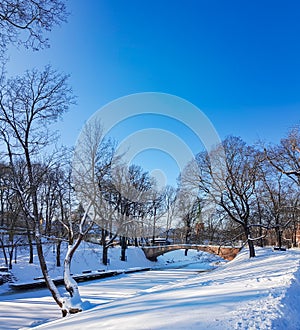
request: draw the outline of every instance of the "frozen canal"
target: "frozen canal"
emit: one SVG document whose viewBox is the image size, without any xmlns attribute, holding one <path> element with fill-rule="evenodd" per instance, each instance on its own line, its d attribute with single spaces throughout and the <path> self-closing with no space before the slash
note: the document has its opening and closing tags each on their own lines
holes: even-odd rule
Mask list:
<svg viewBox="0 0 300 330">
<path fill-rule="evenodd" d="M 198 275 L 198 273 L 195 268 L 202 266 L 195 264 L 187 268 L 159 270 L 133 273 L 90 282 L 80 283 L 80 290 L 83 302 L 87 300 L 94 306 L 109 303 L 113 301 L 130 297 L 136 296 L 155 287 L 172 282 L 172 283 Z M 53 319 L 60 318 L 61 314 L 57 306 L 51 298 L 47 289 L 40 289 L 23 292 L 18 292 L 10 294 L 4 294 L 0 295 L 0 330 L 18 329 L 22 328 L 26 329 Z M 1 326 L 1 324 L 5 324 L 5 328 Z"/>
</svg>

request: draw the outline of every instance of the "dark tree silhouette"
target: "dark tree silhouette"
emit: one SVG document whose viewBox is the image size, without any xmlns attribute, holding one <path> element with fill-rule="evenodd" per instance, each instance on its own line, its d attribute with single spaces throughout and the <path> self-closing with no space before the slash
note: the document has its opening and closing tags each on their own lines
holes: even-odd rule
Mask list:
<svg viewBox="0 0 300 330">
<path fill-rule="evenodd" d="M 50 32 L 54 26 L 60 25 L 63 22 L 65 22 L 68 15 L 64 1 L 58 0 L 2 0 L 0 3 L 0 54 L 3 55 L 9 43 L 10 44 L 23 45 L 27 48 L 35 50 L 50 46 L 48 40 L 45 36 L 45 32 Z"/>
</svg>

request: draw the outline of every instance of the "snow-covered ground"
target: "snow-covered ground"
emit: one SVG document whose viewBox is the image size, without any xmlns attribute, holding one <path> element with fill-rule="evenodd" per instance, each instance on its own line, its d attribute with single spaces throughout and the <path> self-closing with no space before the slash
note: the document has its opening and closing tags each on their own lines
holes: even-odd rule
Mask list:
<svg viewBox="0 0 300 330">
<path fill-rule="evenodd" d="M 74 255 L 71 266 L 71 273 L 75 274 L 82 274 L 82 271 L 90 270 L 94 271 L 103 270 L 112 270 L 139 267 L 150 267 L 154 264 L 146 259 L 143 252 L 139 249 L 127 249 L 127 261 L 125 262 L 120 261 L 120 252 L 119 248 L 113 248 L 109 249 L 108 255 L 110 262 L 109 266 L 105 266 L 101 263 L 102 251 L 100 246 L 95 244 L 83 242 Z M 21 283 L 32 282 L 34 278 L 42 277 L 42 273 L 40 269 L 37 254 L 34 255 L 34 264 L 28 264 L 29 256 L 27 248 L 18 247 L 17 264 L 13 263 L 13 267 L 12 271 L 16 281 L 16 283 Z M 67 249 L 66 245 L 62 245 L 61 260 L 62 267 L 56 267 L 56 255 L 54 247 L 51 243 L 44 246 L 44 252 L 49 272 L 52 278 L 61 278 L 63 274 L 63 259 Z M 8 289 L 7 285 L 0 286 L 0 293 Z M 0 263 L 4 264 L 4 258 L 0 259 Z"/>
<path fill-rule="evenodd" d="M 217 262 L 216 258 L 211 259 L 208 254 L 190 250 L 187 258 L 183 257 L 183 251 L 170 252 L 161 257 L 156 265 L 161 268 L 167 266 L 168 270 L 161 270 L 124 275 L 80 284 L 80 290 L 83 300 L 90 301 L 90 309 L 62 319 L 55 305 L 45 290 L 7 295 L 0 295 L 0 329 L 16 329 L 13 324 L 19 324 L 26 328 L 56 318 L 58 319 L 41 325 L 37 329 L 121 329 L 255 329 L 300 330 L 300 306 L 298 302 L 300 295 L 300 250 L 274 251 L 270 248 L 257 249 L 257 257 L 249 259 L 247 250 L 243 251 L 231 262 L 221 263 L 214 270 L 204 273 L 197 273 L 193 271 L 199 267 L 204 269 Z M 151 267 L 155 265 L 145 259 L 140 250 L 128 249 L 128 259 L 126 263 L 119 261 L 119 251 L 113 248 L 110 255 L 111 263 L 110 268 Z M 80 268 L 88 266 L 90 248 L 86 245 L 86 257 L 79 260 Z M 194 265 L 178 270 L 169 268 L 190 263 Z"/>
</svg>

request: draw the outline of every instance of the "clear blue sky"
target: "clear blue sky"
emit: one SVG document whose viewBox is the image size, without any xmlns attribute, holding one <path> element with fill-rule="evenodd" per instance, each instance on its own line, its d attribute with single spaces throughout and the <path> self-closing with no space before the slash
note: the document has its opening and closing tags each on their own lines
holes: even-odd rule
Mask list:
<svg viewBox="0 0 300 330">
<path fill-rule="evenodd" d="M 135 1 L 88 0 L 84 1 L 67 1 L 70 13 L 69 22 L 56 29 L 50 35 L 51 49 L 37 52 L 12 50 L 9 73 L 18 73 L 33 66 L 51 63 L 54 67 L 71 74 L 71 84 L 78 99 L 78 104 L 65 117 L 62 127 L 62 137 L 69 145 L 74 144 L 83 123 L 98 109 L 112 100 L 132 93 L 153 91 L 174 94 L 191 102 L 201 109 L 209 118 L 222 138 L 230 134 L 240 136 L 248 143 L 261 139 L 267 142 L 278 142 L 286 133 L 290 127 L 300 123 L 300 2 L 296 0 L 286 1 L 262 1 L 167 0 Z M 172 123 L 168 126 L 176 133 L 176 127 Z"/>
</svg>

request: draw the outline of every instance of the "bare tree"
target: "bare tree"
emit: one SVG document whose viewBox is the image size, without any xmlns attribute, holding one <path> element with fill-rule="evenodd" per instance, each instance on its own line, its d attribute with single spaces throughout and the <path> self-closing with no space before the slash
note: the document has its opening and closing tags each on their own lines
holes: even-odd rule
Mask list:
<svg viewBox="0 0 300 330">
<path fill-rule="evenodd" d="M 210 200 L 216 207 L 224 211 L 228 216 L 230 220 L 235 222 L 242 228 L 248 243 L 250 257 L 255 257 L 255 252 L 253 238 L 251 234 L 251 213 L 254 201 L 254 195 L 258 172 L 259 161 L 253 148 L 245 144 L 240 138 L 234 137 L 229 137 L 223 141 L 222 146 L 218 146 L 212 153 L 203 152 L 197 155 L 196 163 L 191 163 L 183 175 L 183 180 L 188 184 L 195 187 L 195 184 L 208 201 Z"/>
<path fill-rule="evenodd" d="M 163 225 L 164 220 L 163 222 L 164 209 L 163 200 L 164 196 L 163 192 L 158 190 L 154 185 L 151 190 L 149 195 L 147 205 L 148 203 L 148 212 L 147 212 L 149 227 L 152 232 L 152 244 L 155 245 L 155 240 L 156 236 L 162 232 L 164 226 Z"/>
<path fill-rule="evenodd" d="M 293 214 L 291 222 L 294 223 L 294 237 L 296 237 L 296 232 L 298 229 L 298 224 L 295 224 L 295 215 L 299 213 L 299 206 L 297 206 L 299 193 L 300 179 L 300 126 L 296 126 L 291 129 L 287 136 L 281 140 L 279 145 L 275 146 L 269 146 L 268 148 L 264 148 L 264 153 L 267 160 L 277 171 L 285 175 L 293 181 L 298 186 L 298 190 L 295 194 L 291 194 L 289 199 L 291 202 L 291 196 L 295 196 L 295 200 L 291 203 L 295 206 L 286 206 L 289 210 L 289 214 Z"/>
<path fill-rule="evenodd" d="M 16 164 L 19 159 L 24 160 L 26 171 L 26 185 L 20 185 L 16 179 L 14 182 L 14 188 L 17 192 L 25 214 L 30 220 L 33 229 L 36 246 L 41 269 L 47 285 L 55 301 L 62 309 L 64 314 L 67 312 L 63 304 L 63 300 L 49 275 L 43 251 L 42 239 L 41 216 L 41 210 L 38 201 L 38 188 L 41 183 L 41 178 L 40 173 L 35 172 L 36 168 L 34 165 L 41 156 L 42 151 L 51 141 L 54 135 L 50 133 L 49 126 L 63 115 L 72 103 L 74 99 L 71 90 L 67 84 L 68 76 L 62 75 L 51 69 L 48 65 L 42 72 L 35 70 L 27 71 L 24 76 L 19 76 L 10 79 L 5 83 L 3 82 L 0 92 L 0 135 L 7 148 L 7 157 L 9 164 L 14 172 L 16 169 Z"/>
<path fill-rule="evenodd" d="M 147 173 L 142 171 L 140 167 L 134 165 L 129 167 L 121 162 L 121 155 L 115 156 L 115 150 L 114 143 L 103 136 L 101 122 L 93 119 L 85 125 L 79 138 L 75 152 L 74 169 L 76 188 L 78 192 L 79 199 L 85 205 L 92 204 L 91 209 L 91 214 L 95 215 L 95 221 L 101 229 L 102 259 L 102 263 L 106 265 L 108 261 L 108 248 L 113 245 L 115 239 L 120 235 L 121 251 L 121 261 L 126 259 L 125 253 L 127 246 L 127 240 L 133 236 L 137 237 L 144 229 L 145 214 L 149 213 L 150 204 L 149 197 L 149 193 L 152 183 Z"/>
<path fill-rule="evenodd" d="M 54 210 L 50 213 L 54 213 L 51 222 L 51 231 L 50 233 L 51 237 L 54 237 L 56 249 L 56 263 L 57 267 L 61 267 L 61 246 L 63 242 L 74 239 L 74 236 L 70 238 L 69 231 L 69 224 L 76 225 L 72 223 L 75 222 L 77 225 L 79 220 L 76 216 L 74 221 L 70 222 L 71 218 L 73 221 L 73 214 L 76 203 L 74 201 L 75 197 L 74 190 L 72 186 L 71 175 L 71 170 L 69 167 L 65 168 L 66 167 L 56 166 L 52 175 L 52 181 L 50 185 L 53 189 L 52 188 L 53 193 L 51 194 L 50 201 L 46 201 L 46 205 L 53 204 L 55 205 Z M 52 199 L 55 201 L 51 203 Z M 81 218 L 83 214 L 81 211 Z"/>
<path fill-rule="evenodd" d="M 45 32 L 51 31 L 53 27 L 65 22 L 68 15 L 64 1 L 58 0 L 2 0 L 0 3 L 0 55 L 3 55 L 6 49 L 7 45 L 11 43 L 19 45 L 22 44 L 26 47 L 36 50 L 49 46 L 48 39 L 44 36 Z"/>
<path fill-rule="evenodd" d="M 17 248 L 17 244 L 22 241 L 25 228 L 25 226 L 23 222 L 24 218 L 24 214 L 20 205 L 18 201 L 17 195 L 13 189 L 13 180 L 11 168 L 3 163 L 0 166 L 0 212 L 1 216 L 0 233 L 0 244 L 6 264 L 10 270 L 12 268 L 13 254 Z M 16 257 L 15 260 L 16 263 Z"/>
<path fill-rule="evenodd" d="M 291 221 L 286 215 L 286 211 L 289 205 L 289 197 L 291 194 L 292 182 L 287 182 L 282 172 L 278 171 L 268 162 L 263 162 L 260 167 L 260 181 L 261 187 L 258 187 L 260 193 L 258 196 L 260 204 L 263 204 L 264 212 L 265 224 L 264 224 L 267 229 L 274 229 L 276 234 L 277 244 L 280 250 L 282 248 L 283 240 L 283 233 L 284 229 L 288 227 Z"/>
<path fill-rule="evenodd" d="M 113 232 L 113 224 L 115 209 L 111 200 L 112 196 L 111 185 L 111 172 L 114 165 L 118 162 L 118 158 L 114 158 L 115 152 L 115 144 L 110 140 L 106 140 L 103 135 L 102 126 L 100 120 L 93 120 L 85 124 L 78 140 L 74 155 L 72 176 L 78 198 L 84 207 L 89 206 L 90 210 L 89 214 L 93 221 L 97 223 L 101 229 L 102 238 L 101 241 L 103 249 L 103 255 L 102 260 L 104 264 L 108 264 L 107 251 L 113 240 L 117 236 L 111 237 L 107 242 L 107 236 Z"/>
<path fill-rule="evenodd" d="M 277 146 L 265 148 L 265 154 L 268 160 L 277 170 L 286 175 L 299 185 L 300 185 L 300 129 L 298 125 L 292 129 L 288 134 L 286 138 L 281 139 L 280 144 Z"/>
<path fill-rule="evenodd" d="M 299 190 L 294 190 L 292 197 L 290 196 L 289 195 L 290 199 L 289 198 L 290 204 L 289 209 L 286 210 L 286 216 L 288 216 L 291 220 L 291 227 L 290 225 L 292 235 L 291 242 L 294 247 L 298 246 L 299 248 L 299 238 L 297 238 L 297 234 L 299 234 L 299 225 L 300 205 L 300 194 Z"/>
<path fill-rule="evenodd" d="M 114 220 L 113 223 L 114 232 L 120 236 L 121 252 L 121 260 L 125 262 L 126 258 L 125 254 L 128 239 L 137 239 L 137 237 L 141 237 L 141 233 L 144 227 L 145 214 L 149 210 L 145 207 L 147 204 L 152 191 L 152 181 L 148 173 L 143 171 L 143 170 L 140 166 L 134 165 L 128 166 L 120 163 L 119 165 L 115 167 L 111 174 L 110 183 L 107 187 L 108 188 L 107 192 L 109 197 L 109 204 L 114 207 L 112 215 Z"/>
<path fill-rule="evenodd" d="M 177 196 L 178 190 L 172 186 L 168 185 L 167 185 L 163 193 L 163 206 L 165 210 L 165 222 L 166 240 L 168 240 L 170 235 L 170 231 L 174 222 L 176 215 L 177 208 L 176 207 Z"/>
<path fill-rule="evenodd" d="M 180 218 L 183 225 L 184 241 L 185 244 L 191 244 L 192 235 L 194 228 L 195 223 L 198 218 L 199 214 L 199 202 L 195 196 L 191 195 L 189 190 L 180 188 L 177 199 L 177 212 Z M 185 256 L 187 255 L 188 249 L 185 249 Z"/>
</svg>

